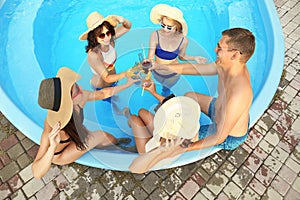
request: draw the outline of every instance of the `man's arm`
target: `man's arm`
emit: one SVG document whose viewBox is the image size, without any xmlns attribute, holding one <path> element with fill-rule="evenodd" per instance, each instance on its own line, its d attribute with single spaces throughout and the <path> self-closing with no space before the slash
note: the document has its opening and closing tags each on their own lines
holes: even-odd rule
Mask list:
<svg viewBox="0 0 300 200">
<path fill-rule="evenodd" d="M 149 69 L 151 70 L 160 69 L 170 70 L 175 72 L 179 74 L 194 75 L 216 75 L 217 73 L 217 65 L 213 62 L 209 64 L 201 64 L 185 63 L 167 64 L 161 64 L 153 63 L 153 67 Z"/>
<path fill-rule="evenodd" d="M 92 92 L 88 91 L 88 101 L 99 100 L 105 99 L 110 97 L 129 87 L 135 82 L 137 81 L 130 78 L 128 78 L 127 82 L 124 84 L 113 87 L 104 88 L 104 89 Z"/>
<path fill-rule="evenodd" d="M 227 100 L 223 113 L 219 114 L 221 119 L 219 123 L 218 121 L 217 127 L 217 131 L 213 134 L 205 138 L 191 144 L 186 150 L 187 151 L 198 150 L 206 148 L 220 144 L 225 140 L 238 121 L 242 115 L 247 109 L 247 105 L 240 103 L 244 101 L 243 93 L 240 93 L 228 99 Z"/>
</svg>

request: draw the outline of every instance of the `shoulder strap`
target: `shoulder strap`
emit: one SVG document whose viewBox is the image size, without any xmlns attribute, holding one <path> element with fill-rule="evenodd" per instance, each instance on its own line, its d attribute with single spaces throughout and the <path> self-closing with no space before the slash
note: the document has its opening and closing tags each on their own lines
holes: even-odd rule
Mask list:
<svg viewBox="0 0 300 200">
<path fill-rule="evenodd" d="M 184 37 L 182 37 L 182 39 L 177 49 L 179 49 L 184 39 Z"/>
<path fill-rule="evenodd" d="M 159 34 L 158 31 L 156 31 L 158 40 L 158 44 L 160 44 L 159 38 Z"/>
</svg>

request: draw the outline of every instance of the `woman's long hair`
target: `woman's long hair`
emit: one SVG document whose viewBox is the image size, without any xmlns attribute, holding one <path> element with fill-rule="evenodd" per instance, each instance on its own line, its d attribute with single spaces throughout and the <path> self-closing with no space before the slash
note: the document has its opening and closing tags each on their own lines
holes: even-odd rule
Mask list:
<svg viewBox="0 0 300 200">
<path fill-rule="evenodd" d="M 88 44 L 85 48 L 86 48 L 86 52 L 87 54 L 89 50 L 94 48 L 99 45 L 98 40 L 97 42 L 97 37 L 102 33 L 103 27 L 106 27 L 111 33 L 111 35 L 112 41 L 115 35 L 115 30 L 114 28 L 109 22 L 105 21 L 103 23 L 93 30 L 88 33 L 88 38 L 87 36 Z"/>
<path fill-rule="evenodd" d="M 88 147 L 86 143 L 86 140 L 88 136 L 88 132 L 86 128 L 84 127 L 83 122 L 83 114 L 79 113 L 74 109 L 73 108 L 73 113 L 70 120 L 66 126 L 61 130 L 63 130 L 68 134 L 72 142 L 73 141 L 75 143 L 78 150 L 84 150 Z M 79 111 L 82 112 L 82 111 L 83 110 Z"/>
</svg>

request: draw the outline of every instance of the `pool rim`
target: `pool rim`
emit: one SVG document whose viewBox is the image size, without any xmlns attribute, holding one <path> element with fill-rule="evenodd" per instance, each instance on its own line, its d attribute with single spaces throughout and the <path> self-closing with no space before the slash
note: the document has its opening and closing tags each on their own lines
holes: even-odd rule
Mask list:
<svg viewBox="0 0 300 200">
<path fill-rule="evenodd" d="M 273 0 L 264 0 L 259 2 L 266 5 L 259 5 L 261 6 L 265 6 L 266 13 L 261 13 L 265 18 L 268 17 L 268 19 L 262 19 L 264 20 L 268 20 L 270 30 L 269 31 L 273 35 L 268 35 L 273 43 L 273 51 L 268 51 L 268 55 L 266 57 L 270 54 L 275 55 L 281 55 L 279 56 L 273 56 L 270 62 L 270 66 L 265 83 L 253 101 L 250 112 L 251 120 L 250 126 L 253 126 L 256 121 L 261 117 L 271 102 L 275 94 L 281 78 L 284 64 L 284 38 L 279 18 Z M 1 99 L 0 110 L 9 121 L 20 131 L 27 137 L 29 138 L 37 144 L 39 144 L 40 135 L 43 130 L 43 128 L 38 125 L 31 119 L 25 115 L 25 114 L 4 91 L 5 91 L 0 84 L 0 92 L 2 97 Z M 128 171 L 128 168 L 113 168 L 110 166 L 106 166 L 100 163 L 96 165 L 90 162 L 92 158 L 88 158 L 93 152 L 93 150 L 75 161 L 77 163 L 99 168 Z M 199 160 L 198 156 L 197 159 L 193 158 L 192 159 L 184 160 L 186 162 L 177 162 L 165 167 L 163 169 L 187 164 Z M 137 156 L 137 154 L 125 153 L 119 155 L 132 159 Z M 97 150 L 101 152 L 104 156 L 114 155 L 117 153 Z M 200 153 L 196 151 L 192 153 L 188 151 L 188 155 Z"/>
</svg>

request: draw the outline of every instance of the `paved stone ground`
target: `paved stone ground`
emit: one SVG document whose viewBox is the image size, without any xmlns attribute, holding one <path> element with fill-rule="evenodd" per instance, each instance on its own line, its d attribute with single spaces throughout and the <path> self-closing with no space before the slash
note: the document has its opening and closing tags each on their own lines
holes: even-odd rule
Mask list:
<svg viewBox="0 0 300 200">
<path fill-rule="evenodd" d="M 31 163 L 36 154 L 38 147 L 20 132 L 0 113 L 0 199 L 102 199 L 106 200 L 117 199 L 137 200 L 144 199 L 154 200 L 161 199 L 220 199 L 224 200 L 229 199 L 284 199 L 291 200 L 300 199 L 300 143 L 300 121 L 299 117 L 300 107 L 300 96 L 299 92 L 300 84 L 299 59 L 300 39 L 300 4 L 299 0 L 275 0 L 276 7 L 281 20 L 285 37 L 285 63 L 283 76 L 274 99 L 264 114 L 255 125 L 244 145 L 233 151 L 221 151 L 203 160 L 182 167 L 152 172 L 141 175 L 137 175 L 129 173 L 91 168 L 77 164 L 73 164 L 61 167 L 53 165 L 48 174 L 41 180 L 34 179 L 31 170 Z"/>
</svg>

